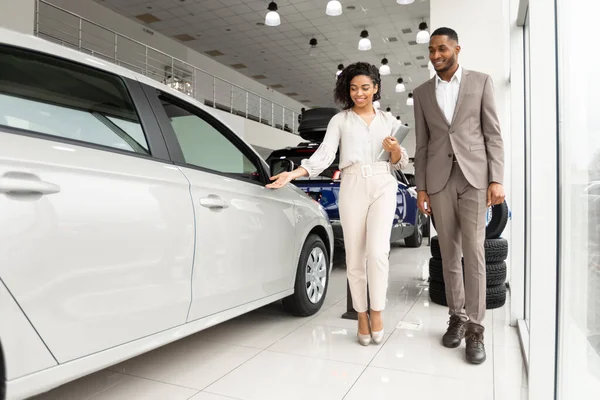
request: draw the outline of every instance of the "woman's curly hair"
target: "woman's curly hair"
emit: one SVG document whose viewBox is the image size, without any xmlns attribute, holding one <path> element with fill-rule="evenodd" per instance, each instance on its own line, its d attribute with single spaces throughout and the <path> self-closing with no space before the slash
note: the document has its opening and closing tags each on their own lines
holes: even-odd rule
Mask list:
<svg viewBox="0 0 600 400">
<path fill-rule="evenodd" d="M 357 76 L 364 75 L 370 77 L 374 84 L 378 86 L 378 90 L 373 97 L 373 101 L 379 100 L 381 97 L 381 79 L 378 68 L 375 66 L 365 62 L 356 62 L 346 67 L 338 77 L 334 91 L 334 97 L 335 101 L 342 104 L 345 111 L 355 106 L 350 95 L 350 82 Z"/>
</svg>

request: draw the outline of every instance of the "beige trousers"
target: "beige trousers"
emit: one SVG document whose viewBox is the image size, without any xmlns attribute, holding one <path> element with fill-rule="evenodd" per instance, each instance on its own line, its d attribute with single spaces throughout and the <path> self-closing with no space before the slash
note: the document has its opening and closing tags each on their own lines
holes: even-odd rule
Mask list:
<svg viewBox="0 0 600 400">
<path fill-rule="evenodd" d="M 343 170 L 338 203 L 346 253 L 347 275 L 354 307 L 357 312 L 364 312 L 368 311 L 367 292 L 367 281 L 369 286 L 369 297 L 371 310 L 382 311 L 385 307 L 388 282 L 390 242 L 391 231 L 396 208 L 397 181 L 391 172 L 389 162 L 380 162 L 370 165 L 353 165 Z"/>
<path fill-rule="evenodd" d="M 450 315 L 457 315 L 474 323 L 481 324 L 485 316 L 486 304 L 486 272 L 484 247 L 487 192 L 485 189 L 477 189 L 471 186 L 463 174 L 457 162 L 454 162 L 449 180 L 444 188 L 440 192 L 430 195 L 431 206 L 435 220 L 443 262 L 443 273 L 445 284 L 446 296 Z M 464 281 L 461 259 L 461 254 L 464 258 Z"/>
</svg>

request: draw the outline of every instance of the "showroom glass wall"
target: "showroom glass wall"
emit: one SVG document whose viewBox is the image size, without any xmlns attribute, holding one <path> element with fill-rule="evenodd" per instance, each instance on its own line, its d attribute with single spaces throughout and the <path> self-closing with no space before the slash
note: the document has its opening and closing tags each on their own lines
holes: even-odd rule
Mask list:
<svg viewBox="0 0 600 400">
<path fill-rule="evenodd" d="M 600 82 L 598 78 L 598 64 L 600 57 L 596 48 L 598 2 L 594 0 L 556 0 L 558 71 L 559 157 L 560 220 L 559 263 L 559 320 L 557 365 L 558 369 L 558 399 L 600 398 L 600 110 Z"/>
<path fill-rule="evenodd" d="M 600 397 L 600 111 L 600 81 L 595 67 L 600 59 L 592 46 L 595 39 L 595 20 L 599 6 L 595 0 L 522 0 L 527 6 L 520 23 L 523 27 L 523 40 L 525 103 L 525 209 L 526 217 L 525 308 L 524 312 L 526 332 L 522 337 L 529 361 L 529 400 L 554 399 L 567 400 Z"/>
</svg>

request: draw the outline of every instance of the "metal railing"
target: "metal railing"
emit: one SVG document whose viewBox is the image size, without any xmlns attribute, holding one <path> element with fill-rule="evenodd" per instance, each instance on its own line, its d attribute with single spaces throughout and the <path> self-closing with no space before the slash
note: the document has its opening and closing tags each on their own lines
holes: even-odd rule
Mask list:
<svg viewBox="0 0 600 400">
<path fill-rule="evenodd" d="M 92 55 L 142 74 L 187 94 L 206 105 L 286 131 L 296 133 L 298 113 L 231 82 L 227 81 L 191 64 L 96 23 L 44 0 L 36 0 L 35 35 L 39 37 Z"/>
</svg>

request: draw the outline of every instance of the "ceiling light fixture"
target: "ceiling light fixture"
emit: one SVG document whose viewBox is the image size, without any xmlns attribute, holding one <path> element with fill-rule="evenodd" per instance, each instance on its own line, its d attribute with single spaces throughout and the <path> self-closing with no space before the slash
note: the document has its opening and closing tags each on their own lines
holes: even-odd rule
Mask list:
<svg viewBox="0 0 600 400">
<path fill-rule="evenodd" d="M 428 31 L 427 32 L 428 27 L 426 23 L 427 22 L 423 22 L 419 24 L 419 31 L 416 37 L 416 42 L 420 44 L 424 44 L 428 43 L 430 39 L 430 35 Z"/>
<path fill-rule="evenodd" d="M 265 24 L 268 26 L 279 26 L 281 23 L 280 17 L 278 13 L 277 14 L 278 7 L 276 3 L 275 2 L 271 2 L 268 6 L 269 11 L 266 16 L 265 20 Z"/>
<path fill-rule="evenodd" d="M 342 6 L 340 2 L 336 0 L 333 0 L 328 2 L 326 9 L 326 14 L 330 16 L 337 16 L 342 15 L 343 9 L 342 11 Z"/>
<path fill-rule="evenodd" d="M 373 102 L 373 106 L 375 109 L 379 109 L 381 106 L 381 105 L 379 101 L 375 101 Z"/>
<path fill-rule="evenodd" d="M 336 72 L 336 80 L 337 78 L 342 72 L 344 68 L 344 65 L 343 64 L 339 64 L 337 68 L 338 70 Z"/>
<path fill-rule="evenodd" d="M 403 80 L 404 79 L 400 78 L 396 81 L 398 82 L 395 88 L 395 92 L 398 93 L 405 92 L 406 90 L 405 83 L 404 85 Z"/>
<path fill-rule="evenodd" d="M 397 3 L 401 5 L 408 5 L 414 3 L 414 0 L 397 0 Z"/>
<path fill-rule="evenodd" d="M 363 30 L 360 35 L 362 39 L 359 41 L 358 48 L 359 51 L 366 51 L 371 50 L 372 47 L 371 42 L 368 38 L 369 35 L 367 30 Z"/>
<path fill-rule="evenodd" d="M 379 70 L 380 75 L 385 76 L 385 75 L 389 75 L 391 74 L 391 70 L 388 64 L 388 60 L 387 58 L 383 58 L 381 61 L 382 64 Z"/>
<path fill-rule="evenodd" d="M 317 51 L 317 45 L 318 43 L 316 38 L 311 38 L 309 42 L 310 48 L 309 55 L 311 56 L 315 56 Z"/>
<path fill-rule="evenodd" d="M 406 104 L 408 106 L 413 106 L 414 104 L 413 94 L 409 92 Z"/>
</svg>

